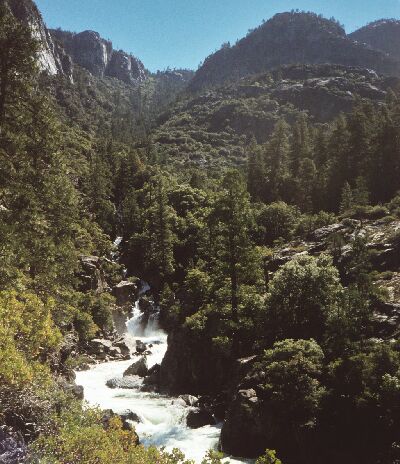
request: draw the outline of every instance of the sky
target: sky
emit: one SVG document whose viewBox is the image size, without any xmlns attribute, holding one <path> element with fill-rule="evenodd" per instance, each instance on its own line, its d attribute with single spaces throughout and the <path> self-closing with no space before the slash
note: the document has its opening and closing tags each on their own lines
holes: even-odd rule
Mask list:
<svg viewBox="0 0 400 464">
<path fill-rule="evenodd" d="M 296 9 L 320 13 L 329 18 L 333 16 L 345 25 L 346 31 L 350 32 L 374 20 L 384 18 L 393 18 L 400 19 L 400 0 L 111 0 L 35 0 L 48 27 L 80 32 L 88 29 L 97 31 L 103 37 L 112 41 L 115 49 L 122 49 L 138 57 L 150 71 L 162 70 L 168 68 L 187 68 L 196 70 L 201 62 L 209 55 L 220 48 L 221 44 L 228 41 L 232 43 L 241 38 L 251 29 L 256 27 L 276 13 Z"/>
</svg>

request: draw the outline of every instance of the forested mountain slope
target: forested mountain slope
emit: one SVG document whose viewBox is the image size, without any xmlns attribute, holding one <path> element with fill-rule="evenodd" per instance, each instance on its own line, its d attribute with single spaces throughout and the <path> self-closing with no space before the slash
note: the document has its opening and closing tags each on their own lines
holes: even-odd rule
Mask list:
<svg viewBox="0 0 400 464">
<path fill-rule="evenodd" d="M 397 60 L 400 60 L 400 53 L 399 49 L 400 41 L 400 21 L 393 19 L 383 19 L 371 23 L 350 34 L 349 37 L 361 43 L 364 43 L 377 50 L 380 50 L 386 53 L 391 57 Z"/>
<path fill-rule="evenodd" d="M 153 138 L 162 156 L 170 162 L 185 163 L 202 166 L 206 165 L 241 164 L 247 160 L 249 141 L 253 136 L 258 143 L 265 143 L 269 139 L 276 123 L 281 119 L 292 125 L 302 113 L 307 114 L 312 123 L 326 123 L 331 121 L 341 113 L 351 112 L 357 102 L 370 102 L 378 106 L 383 104 L 391 90 L 399 89 L 400 79 L 377 75 L 374 71 L 336 65 L 294 65 L 282 67 L 273 72 L 243 79 L 234 84 L 227 84 L 216 89 L 208 90 L 194 97 L 188 95 L 159 117 L 158 126 L 154 133 Z"/>
<path fill-rule="evenodd" d="M 190 86 L 191 91 L 195 91 L 233 81 L 249 75 L 268 71 L 283 65 L 292 64 L 322 64 L 326 63 L 360 67 L 374 70 L 379 73 L 390 75 L 400 75 L 400 63 L 395 59 L 380 51 L 353 41 L 351 37 L 346 36 L 344 29 L 336 22 L 311 13 L 304 13 L 292 12 L 279 14 L 252 31 L 244 38 L 233 45 L 225 44 L 219 51 L 205 59 L 203 64 L 197 72 Z"/>
</svg>

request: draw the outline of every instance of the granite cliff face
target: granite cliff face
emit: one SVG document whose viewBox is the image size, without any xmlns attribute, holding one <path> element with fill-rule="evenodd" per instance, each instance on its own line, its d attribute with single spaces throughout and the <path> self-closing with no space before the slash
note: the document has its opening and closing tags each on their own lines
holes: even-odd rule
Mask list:
<svg viewBox="0 0 400 464">
<path fill-rule="evenodd" d="M 383 51 L 393 58 L 400 61 L 400 21 L 393 19 L 383 19 L 372 23 L 356 31 L 349 35 L 350 38 L 361 43 L 364 43 L 377 50 Z"/>
<path fill-rule="evenodd" d="M 39 54 L 39 64 L 41 69 L 51 75 L 61 74 L 66 76 L 72 80 L 72 64 L 71 59 L 60 46 L 53 41 L 51 36 L 44 23 L 41 15 L 35 4 L 30 0 L 6 0 L 11 12 L 22 22 L 30 27 L 34 36 L 41 44 L 41 50 Z"/>
<path fill-rule="evenodd" d="M 142 62 L 133 56 L 120 50 L 118 51 L 114 50 L 111 42 L 104 39 L 95 31 L 86 31 L 76 34 L 60 30 L 51 30 L 50 33 L 56 43 L 63 47 L 74 63 L 86 69 L 93 75 L 100 78 L 105 77 L 112 77 L 120 80 L 128 84 L 132 84 L 139 83 L 146 79 L 147 74 Z"/>
<path fill-rule="evenodd" d="M 227 81 L 235 81 L 246 76 L 263 72 L 290 64 L 335 64 L 372 69 L 379 73 L 389 75 L 400 75 L 400 63 L 386 54 L 361 43 L 356 42 L 347 36 L 343 28 L 337 23 L 310 13 L 283 13 L 275 16 L 253 31 L 233 46 L 226 45 L 220 50 L 206 59 L 204 63 L 197 72 L 190 86 L 191 90 L 197 91 L 203 88 L 219 85 Z"/>
<path fill-rule="evenodd" d="M 87 31 L 75 34 L 58 30 L 47 30 L 40 12 L 32 0 L 5 0 L 14 16 L 31 28 L 33 35 L 41 44 L 41 48 L 38 59 L 41 70 L 46 72 L 50 75 L 63 75 L 72 81 L 73 64 L 77 64 L 86 69 L 94 76 L 101 78 L 105 76 L 116 78 L 128 84 L 139 83 L 146 79 L 147 73 L 142 63 L 136 58 L 122 51 L 113 50 L 112 43 L 101 38 L 97 32 Z"/>
</svg>

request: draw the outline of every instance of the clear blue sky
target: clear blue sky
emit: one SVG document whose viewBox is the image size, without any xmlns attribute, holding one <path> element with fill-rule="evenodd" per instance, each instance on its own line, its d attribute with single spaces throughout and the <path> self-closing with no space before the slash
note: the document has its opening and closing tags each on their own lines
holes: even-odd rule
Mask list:
<svg viewBox="0 0 400 464">
<path fill-rule="evenodd" d="M 249 29 L 258 26 L 263 19 L 268 19 L 276 13 L 298 8 L 324 14 L 327 18 L 333 16 L 346 26 L 346 31 L 350 32 L 371 21 L 385 17 L 392 17 L 400 19 L 400 0 L 35 0 L 48 26 L 79 32 L 86 29 L 96 30 L 105 38 L 113 40 L 114 48 L 120 48 L 139 57 L 151 71 L 168 67 L 181 67 L 195 69 L 204 58 L 220 47 L 223 42 L 234 42 L 245 35 Z"/>
</svg>

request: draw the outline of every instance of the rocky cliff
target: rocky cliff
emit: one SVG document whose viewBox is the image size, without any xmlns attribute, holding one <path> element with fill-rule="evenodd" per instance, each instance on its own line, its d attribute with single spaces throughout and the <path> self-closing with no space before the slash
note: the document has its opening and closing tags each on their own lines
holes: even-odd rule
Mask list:
<svg viewBox="0 0 400 464">
<path fill-rule="evenodd" d="M 400 21 L 393 19 L 383 19 L 372 23 L 350 34 L 349 37 L 358 42 L 363 43 L 377 50 L 383 51 L 395 59 L 400 61 Z"/>
<path fill-rule="evenodd" d="M 56 30 L 48 30 L 36 5 L 32 0 L 5 0 L 11 12 L 21 21 L 30 27 L 34 37 L 41 43 L 41 49 L 39 55 L 40 68 L 50 75 L 63 75 L 72 81 L 73 64 L 76 64 L 88 70 L 93 76 L 101 78 L 107 76 L 116 78 L 128 84 L 133 84 L 141 82 L 146 79 L 147 73 L 142 63 L 136 58 L 122 51 L 113 50 L 112 43 L 101 38 L 97 32 L 91 31 L 85 31 L 77 34 Z"/>
<path fill-rule="evenodd" d="M 383 52 L 358 42 L 347 36 L 343 28 L 335 22 L 310 13 L 283 13 L 275 16 L 253 31 L 233 46 L 227 45 L 214 54 L 207 58 L 196 74 L 190 86 L 192 91 L 197 91 L 203 88 L 215 86 L 227 81 L 234 81 L 249 75 L 267 71 L 288 64 L 319 64 L 328 63 L 367 68 L 383 74 L 392 75 L 400 75 L 400 63 Z"/>
<path fill-rule="evenodd" d="M 40 68 L 51 75 L 61 74 L 66 76 L 71 79 L 72 77 L 72 63 L 70 58 L 58 44 L 53 41 L 51 36 L 45 25 L 41 15 L 38 9 L 32 0 L 5 0 L 11 11 L 18 19 L 31 28 L 33 35 L 41 44 L 41 50 L 39 54 L 39 60 Z"/>
<path fill-rule="evenodd" d="M 106 76 L 118 79 L 128 84 L 140 83 L 146 79 L 147 73 L 142 62 L 133 56 L 121 50 L 114 50 L 111 42 L 104 39 L 95 31 L 84 31 L 77 34 L 58 29 L 49 31 L 54 39 L 71 57 L 73 62 L 89 71 L 93 75 L 101 78 Z"/>
</svg>

